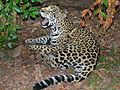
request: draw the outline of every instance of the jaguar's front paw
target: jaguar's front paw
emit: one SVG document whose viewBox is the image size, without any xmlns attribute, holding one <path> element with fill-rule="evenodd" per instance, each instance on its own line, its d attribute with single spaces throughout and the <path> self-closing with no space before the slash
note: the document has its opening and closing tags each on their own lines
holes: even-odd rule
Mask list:
<svg viewBox="0 0 120 90">
<path fill-rule="evenodd" d="M 27 44 L 34 44 L 34 42 L 35 44 L 34 39 L 26 39 L 25 42 Z"/>
</svg>

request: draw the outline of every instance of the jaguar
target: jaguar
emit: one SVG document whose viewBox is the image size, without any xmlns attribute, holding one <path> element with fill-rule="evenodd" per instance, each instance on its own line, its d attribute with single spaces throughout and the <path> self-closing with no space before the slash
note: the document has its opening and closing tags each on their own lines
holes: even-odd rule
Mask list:
<svg viewBox="0 0 120 90">
<path fill-rule="evenodd" d="M 56 5 L 49 5 L 51 6 L 41 8 L 40 12 L 39 10 L 41 16 L 44 20 L 41 22 L 42 26 L 44 29 L 50 27 L 50 31 L 48 35 L 34 38 L 29 38 L 25 40 L 25 43 L 28 44 L 29 49 L 32 50 L 39 52 L 40 54 L 44 56 L 49 65 L 55 68 L 59 68 L 63 70 L 67 70 L 72 69 L 72 71 L 71 73 L 56 75 L 52 77 L 48 78 L 45 79 L 38 82 L 33 85 L 33 90 L 40 90 L 46 88 L 51 85 L 57 84 L 61 82 L 69 83 L 74 82 L 79 82 L 84 79 L 86 79 L 93 70 L 94 70 L 97 63 L 97 59 L 99 55 L 99 46 L 95 37 L 92 32 L 88 31 L 90 30 L 85 30 L 81 28 L 82 27 L 76 25 L 68 18 L 66 13 Z"/>
</svg>

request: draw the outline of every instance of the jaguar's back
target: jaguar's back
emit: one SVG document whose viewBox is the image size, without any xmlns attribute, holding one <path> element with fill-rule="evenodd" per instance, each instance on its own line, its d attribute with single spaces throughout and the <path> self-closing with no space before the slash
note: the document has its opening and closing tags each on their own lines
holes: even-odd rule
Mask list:
<svg viewBox="0 0 120 90">
<path fill-rule="evenodd" d="M 44 18 L 44 22 L 43 20 L 42 25 L 43 28 L 47 28 L 49 26 L 51 27 L 51 31 L 49 35 L 33 39 L 27 39 L 25 42 L 29 44 L 30 49 L 40 52 L 40 54 L 44 55 L 47 60 L 52 67 L 56 67 L 66 70 L 64 69 L 68 69 L 72 68 L 73 70 L 73 72 L 69 74 L 65 75 L 57 75 L 53 77 L 45 79 L 34 85 L 33 90 L 38 90 L 43 89 L 49 86 L 50 85 L 56 84 L 63 81 L 64 82 L 78 82 L 87 77 L 91 72 L 94 68 L 96 64 L 99 51 L 99 49 L 96 41 L 93 35 L 89 32 L 80 28 L 78 25 L 78 27 L 71 22 L 73 21 L 71 21 L 66 18 L 66 14 L 64 14 L 62 10 L 58 7 L 54 5 L 51 5 L 51 6 L 43 8 L 40 11 L 41 16 Z"/>
</svg>

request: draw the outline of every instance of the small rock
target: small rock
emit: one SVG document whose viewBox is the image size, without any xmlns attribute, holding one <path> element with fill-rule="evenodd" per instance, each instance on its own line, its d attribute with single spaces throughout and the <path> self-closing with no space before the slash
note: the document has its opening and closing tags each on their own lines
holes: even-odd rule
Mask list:
<svg viewBox="0 0 120 90">
<path fill-rule="evenodd" d="M 34 57 L 36 56 L 32 55 L 29 57 L 33 60 L 36 58 Z"/>
<path fill-rule="evenodd" d="M 19 56 L 21 53 L 23 45 L 21 45 L 17 46 L 14 50 L 9 51 L 8 54 L 9 55 L 14 58 Z"/>
</svg>

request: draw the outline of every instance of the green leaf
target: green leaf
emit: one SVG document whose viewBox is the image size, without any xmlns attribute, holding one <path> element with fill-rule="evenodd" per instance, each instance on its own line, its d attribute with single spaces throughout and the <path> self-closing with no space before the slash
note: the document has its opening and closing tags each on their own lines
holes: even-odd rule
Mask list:
<svg viewBox="0 0 120 90">
<path fill-rule="evenodd" d="M 94 9 L 93 14 L 96 15 L 97 10 L 95 10 Z"/>
<path fill-rule="evenodd" d="M 37 2 L 42 2 L 44 0 L 31 0 L 32 3 Z"/>
<path fill-rule="evenodd" d="M 14 8 L 17 13 L 21 13 L 22 12 L 20 8 L 16 6 Z"/>
<path fill-rule="evenodd" d="M 115 48 L 113 45 L 109 53 L 110 56 L 114 57 L 116 53 Z"/>
<path fill-rule="evenodd" d="M 35 11 L 35 12 L 30 13 L 30 15 L 32 18 L 36 18 L 37 15 L 39 15 L 39 12 Z"/>
<path fill-rule="evenodd" d="M 22 7 L 22 11 L 23 13 L 27 11 L 28 11 L 28 9 L 30 6 L 30 4 L 28 3 L 26 4 Z"/>
<path fill-rule="evenodd" d="M 16 4 L 19 8 L 20 6 L 20 0 L 16 0 Z"/>
<path fill-rule="evenodd" d="M 35 2 L 35 0 L 31 0 L 31 2 Z"/>
<path fill-rule="evenodd" d="M 112 63 L 116 68 L 117 66 L 120 67 L 120 60 L 116 61 L 118 60 L 114 61 L 112 61 Z"/>
<path fill-rule="evenodd" d="M 35 7 L 30 7 L 29 11 L 32 12 L 32 11 L 36 11 L 38 9 Z"/>
<path fill-rule="evenodd" d="M 6 40 L 5 36 L 0 36 L 0 43 L 4 44 L 6 41 Z"/>
<path fill-rule="evenodd" d="M 3 4 L 0 0 L 0 10 L 4 9 L 3 8 Z"/>
<path fill-rule="evenodd" d="M 11 48 L 9 49 L 13 48 L 13 46 L 11 42 L 8 42 L 7 44 L 8 48 Z"/>
<path fill-rule="evenodd" d="M 10 0 L 8 4 L 10 9 L 11 8 L 13 7 L 13 0 Z"/>
<path fill-rule="evenodd" d="M 108 0 L 103 0 L 103 4 L 107 7 L 108 7 Z"/>
<path fill-rule="evenodd" d="M 106 13 L 105 13 L 101 11 L 101 16 L 102 14 L 103 19 L 106 19 L 107 16 Z"/>
<path fill-rule="evenodd" d="M 4 23 L 2 23 L 4 22 L 0 23 L 0 32 L 3 32 L 4 30 Z M 1 21 L 2 21 L 2 20 L 1 19 Z"/>
<path fill-rule="evenodd" d="M 0 50 L 4 49 L 3 48 L 3 44 L 1 42 L 0 44 Z"/>
<path fill-rule="evenodd" d="M 28 0 L 22 0 L 25 4 L 29 2 Z"/>
<path fill-rule="evenodd" d="M 91 2 L 95 2 L 95 0 L 90 0 Z"/>
<path fill-rule="evenodd" d="M 18 40 L 17 35 L 16 37 L 15 35 L 11 38 L 13 42 L 16 42 Z"/>
<path fill-rule="evenodd" d="M 8 34 L 11 39 L 14 35 L 14 34 L 9 32 Z"/>
<path fill-rule="evenodd" d="M 16 4 L 20 4 L 20 0 L 16 0 Z"/>
<path fill-rule="evenodd" d="M 104 56 L 99 56 L 99 61 L 101 62 L 105 62 L 106 61 L 106 57 Z"/>
<path fill-rule="evenodd" d="M 24 11 L 24 14 L 22 16 L 23 19 L 27 19 L 29 14 L 27 10 L 25 13 Z"/>
<path fill-rule="evenodd" d="M 11 0 L 6 0 L 8 2 Z"/>
</svg>

